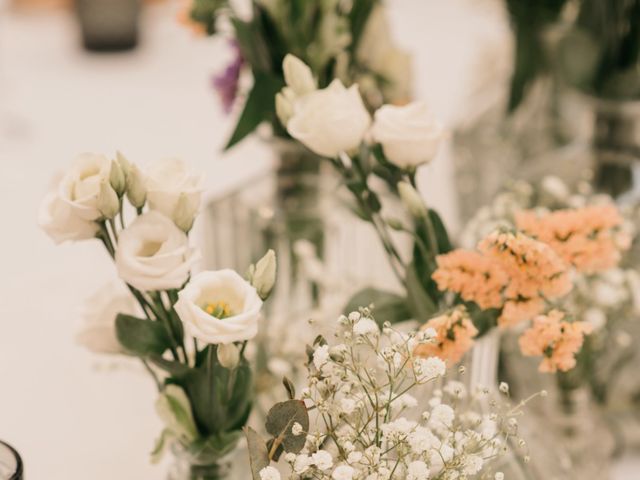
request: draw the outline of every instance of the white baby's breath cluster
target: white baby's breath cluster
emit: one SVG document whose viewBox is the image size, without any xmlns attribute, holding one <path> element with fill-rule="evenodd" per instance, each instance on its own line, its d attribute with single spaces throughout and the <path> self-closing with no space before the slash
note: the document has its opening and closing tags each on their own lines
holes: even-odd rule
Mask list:
<svg viewBox="0 0 640 480">
<path fill-rule="evenodd" d="M 293 434 L 306 434 L 306 447 L 298 454 L 289 453 L 282 456 L 289 467 L 288 479 L 365 480 L 381 480 L 465 479 L 491 473 L 493 460 L 506 451 L 506 443 L 512 436 L 519 440 L 517 416 L 521 414 L 519 406 L 512 408 L 504 398 L 493 399 L 486 388 L 472 392 L 460 381 L 444 379 L 446 372 L 445 363 L 437 357 L 421 358 L 413 355 L 416 346 L 433 340 L 435 331 L 403 333 L 385 324 L 381 330 L 366 307 L 346 316 L 341 316 L 335 343 L 329 344 L 320 337 L 309 351 L 308 385 L 301 394 L 311 416 L 310 432 L 303 432 L 294 425 Z M 274 467 L 267 467 L 260 472 L 262 480 L 277 480 L 282 477 Z"/>
</svg>

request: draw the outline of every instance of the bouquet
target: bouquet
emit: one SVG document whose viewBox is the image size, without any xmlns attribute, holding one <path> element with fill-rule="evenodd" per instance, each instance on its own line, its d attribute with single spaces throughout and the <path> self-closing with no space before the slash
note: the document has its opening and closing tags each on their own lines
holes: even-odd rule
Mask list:
<svg viewBox="0 0 640 480">
<path fill-rule="evenodd" d="M 190 170 L 182 160 L 170 159 L 155 163 L 143 172 L 119 153 L 114 161 L 100 154 L 84 154 L 79 156 L 42 204 L 38 223 L 57 242 L 98 239 L 113 259 L 119 276 L 129 293 L 129 299 L 121 294 L 100 303 L 106 310 L 98 317 L 102 322 L 89 324 L 79 337 L 92 350 L 138 357 L 155 382 L 159 393 L 156 407 L 165 427 L 152 454 L 157 459 L 169 444 L 188 460 L 193 474 L 203 478 L 219 478 L 222 459 L 235 447 L 252 408 L 252 371 L 244 355 L 246 345 L 257 333 L 263 301 L 268 297 L 275 281 L 276 261 L 272 250 L 250 268 L 247 281 L 231 270 L 192 272 L 199 253 L 189 244 L 189 234 L 199 207 L 203 178 Z"/>
<path fill-rule="evenodd" d="M 356 81 L 361 84 L 368 104 L 373 108 L 385 102 L 405 103 L 411 95 L 410 56 L 393 44 L 385 11 L 379 0 L 356 0 L 349 2 L 334 0 L 313 1 L 253 0 L 249 2 L 249 11 L 245 12 L 232 2 L 224 0 L 187 0 L 181 17 L 186 23 L 209 35 L 222 34 L 230 36 L 235 55 L 231 63 L 222 74 L 214 78 L 214 85 L 220 96 L 224 109 L 230 111 L 238 95 L 240 76 L 244 70 L 250 71 L 254 83 L 247 90 L 243 111 L 225 148 L 230 148 L 252 132 L 260 123 L 269 122 L 276 137 L 289 137 L 277 120 L 276 111 L 282 108 L 283 99 L 272 100 L 286 83 L 290 86 L 282 93 L 286 96 L 310 92 L 316 88 L 316 82 L 307 83 L 295 75 L 295 67 L 282 61 L 290 52 L 306 61 L 316 76 L 318 86 L 325 87 L 336 76 L 348 84 Z"/>
<path fill-rule="evenodd" d="M 504 472 L 495 471 L 508 443 L 516 441 L 526 462 L 526 443 L 518 433 L 518 420 L 525 402 L 512 406 L 506 398 L 509 386 L 501 384 L 501 396 L 492 396 L 488 388 L 476 384 L 470 391 L 462 382 L 455 380 L 444 381 L 446 364 L 437 357 L 424 358 L 414 354 L 420 348 L 433 342 L 437 334 L 433 329 L 406 334 L 394 329 L 387 322 L 381 329 L 368 308 L 362 308 L 338 319 L 336 339 L 330 343 L 321 336 L 307 350 L 308 380 L 299 397 L 288 379 L 284 381 L 290 400 L 275 404 L 267 416 L 266 429 L 271 437 L 266 443 L 253 429 L 247 429 L 253 480 L 308 479 L 347 480 L 491 478 L 504 479 Z M 288 471 L 284 478 L 274 465 L 277 461 Z"/>
<path fill-rule="evenodd" d="M 474 249 L 454 249 L 444 223 L 433 209 L 428 208 L 417 189 L 416 171 L 435 157 L 444 130 L 424 104 L 417 102 L 404 106 L 384 105 L 375 112 L 373 122 L 355 86 L 347 88 L 337 79 L 327 87 L 291 98 L 287 111 L 279 116 L 291 136 L 331 163 L 339 173 L 354 201 L 353 209 L 375 229 L 402 288 L 402 293 L 381 291 L 369 288 L 356 294 L 345 310 L 352 310 L 354 305 L 380 305 L 384 307 L 386 319 L 392 322 L 414 319 L 438 332 L 437 342 L 424 350 L 423 355 L 437 355 L 455 364 L 473 344 L 473 339 L 497 327 L 505 328 L 531 324 L 521 341 L 522 353 L 542 357 L 541 369 L 545 371 L 570 370 L 575 364 L 575 357 L 591 327 L 561 309 L 561 300 L 572 291 L 575 270 L 581 268 L 582 263 L 614 262 L 627 247 L 627 237 L 619 232 L 613 205 L 604 210 L 570 213 L 574 225 L 595 213 L 595 220 L 584 224 L 574 242 L 561 243 L 535 227 L 536 219 L 523 212 L 523 222 L 509 228 L 497 228 L 484 237 Z M 403 201 L 412 223 L 383 216 L 381 197 L 374 189 L 374 178 L 381 180 Z M 402 255 L 392 231 L 404 232 L 413 240 L 414 247 L 410 255 Z M 311 74 L 301 64 L 297 71 L 298 78 Z"/>
</svg>

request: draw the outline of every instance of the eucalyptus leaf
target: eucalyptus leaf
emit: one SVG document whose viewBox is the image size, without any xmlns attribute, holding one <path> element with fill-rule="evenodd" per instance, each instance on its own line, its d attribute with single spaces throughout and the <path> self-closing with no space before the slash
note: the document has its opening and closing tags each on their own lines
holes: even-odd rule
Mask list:
<svg viewBox="0 0 640 480">
<path fill-rule="evenodd" d="M 309 418 L 306 406 L 302 400 L 289 400 L 287 401 L 278 403 L 273 406 L 268 413 L 265 426 L 268 433 L 281 443 L 285 451 L 298 454 L 303 448 L 306 442 L 306 433 L 309 429 Z M 292 429 L 295 423 L 301 424 L 304 433 L 297 435 L 293 434 Z"/>
<path fill-rule="evenodd" d="M 165 328 L 161 323 L 124 314 L 118 314 L 116 321 L 116 334 L 119 342 L 127 351 L 137 356 L 144 357 L 151 355 L 160 355 L 166 351 L 170 345 L 170 341 Z"/>
<path fill-rule="evenodd" d="M 247 440 L 252 476 L 253 480 L 261 480 L 259 472 L 270 464 L 268 451 L 265 442 L 253 428 L 249 427 L 245 427 L 244 430 Z"/>
</svg>

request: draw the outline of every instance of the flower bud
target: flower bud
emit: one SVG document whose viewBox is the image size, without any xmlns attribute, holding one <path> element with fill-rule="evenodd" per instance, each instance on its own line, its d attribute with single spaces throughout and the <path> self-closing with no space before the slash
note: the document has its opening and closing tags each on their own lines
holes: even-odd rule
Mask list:
<svg viewBox="0 0 640 480">
<path fill-rule="evenodd" d="M 105 219 L 113 219 L 119 211 L 120 207 L 120 201 L 116 192 L 105 178 L 101 183 L 97 201 L 97 208 Z"/>
<path fill-rule="evenodd" d="M 109 179 L 111 186 L 115 191 L 119 198 L 123 195 L 126 189 L 126 181 L 124 172 L 120 165 L 116 160 L 112 160 L 111 165 Z"/>
<path fill-rule="evenodd" d="M 270 249 L 257 263 L 251 279 L 251 282 L 260 297 L 264 300 L 268 297 L 275 283 L 277 266 L 276 257 L 274 251 Z"/>
<path fill-rule="evenodd" d="M 230 370 L 234 369 L 238 364 L 240 360 L 240 354 L 239 350 L 235 344 L 230 343 L 228 344 L 219 344 L 217 348 L 217 357 L 220 364 L 224 367 Z"/>
<path fill-rule="evenodd" d="M 190 231 L 193 225 L 197 211 L 197 205 L 190 201 L 188 197 L 184 192 L 179 197 L 177 204 L 173 213 L 173 220 L 177 227 L 186 233 Z"/>
<path fill-rule="evenodd" d="M 283 64 L 284 75 L 286 84 L 293 90 L 295 94 L 299 96 L 308 94 L 316 90 L 316 84 L 311 69 L 301 60 L 295 56 L 290 54 L 287 54 L 284 59 Z"/>
<path fill-rule="evenodd" d="M 418 192 L 408 182 L 399 182 L 397 186 L 401 200 L 411 215 L 417 218 L 426 218 L 427 214 L 427 209 L 424 201 Z"/>
<path fill-rule="evenodd" d="M 275 98 L 275 102 L 276 114 L 282 125 L 286 127 L 289 120 L 293 115 L 293 106 L 291 101 L 282 93 L 277 93 Z"/>
<path fill-rule="evenodd" d="M 131 164 L 125 156 L 119 151 L 117 151 L 116 154 L 116 160 L 120 167 L 124 175 L 125 179 L 125 180 L 129 177 L 131 168 Z"/>
<path fill-rule="evenodd" d="M 144 184 L 143 176 L 137 166 L 132 165 L 127 180 L 127 197 L 129 201 L 135 208 L 139 209 L 143 207 L 146 201 L 146 188 Z"/>
</svg>

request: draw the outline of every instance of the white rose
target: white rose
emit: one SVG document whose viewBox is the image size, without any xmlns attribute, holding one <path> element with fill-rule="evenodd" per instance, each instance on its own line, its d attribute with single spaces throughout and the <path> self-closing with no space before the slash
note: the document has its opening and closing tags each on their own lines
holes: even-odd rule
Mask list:
<svg viewBox="0 0 640 480">
<path fill-rule="evenodd" d="M 120 234 L 115 259 L 117 269 L 120 277 L 135 288 L 142 291 L 149 291 L 175 289 L 180 288 L 188 279 L 192 265 L 197 259 L 194 249 L 189 248 L 187 235 L 176 227 L 172 221 L 160 213 L 152 211 L 140 216 Z"/>
<path fill-rule="evenodd" d="M 58 189 L 59 198 L 67 204 L 76 217 L 89 221 L 97 220 L 102 216 L 98 203 L 102 182 L 109 182 L 111 167 L 111 162 L 105 155 L 86 153 L 78 156 L 74 161 L 70 170 L 63 176 Z"/>
<path fill-rule="evenodd" d="M 73 241 L 89 239 L 95 237 L 99 228 L 98 224 L 94 221 L 90 221 L 78 216 L 67 202 L 63 201 L 56 192 L 51 192 L 45 196 L 39 209 L 38 216 L 38 224 L 57 244 L 67 241 Z"/>
<path fill-rule="evenodd" d="M 239 275 L 234 271 L 226 269 L 217 271 L 205 271 L 194 276 L 189 283 L 179 294 L 179 299 L 175 306 L 176 311 L 190 334 L 197 339 L 212 344 L 223 344 L 251 339 L 257 334 L 258 324 L 262 302 L 255 289 Z"/>
<path fill-rule="evenodd" d="M 301 142 L 316 154 L 327 157 L 336 157 L 340 152 L 352 150 L 360 145 L 366 133 L 371 121 L 370 116 L 365 107 L 356 84 L 347 89 L 339 80 L 334 80 L 327 88 L 315 91 L 298 99 L 294 105 L 294 112 L 287 125 L 287 129 L 290 135 Z"/>
<path fill-rule="evenodd" d="M 376 111 L 374 117 L 374 124 L 371 132 L 374 140 L 382 145 L 385 155 L 390 162 L 401 168 L 412 168 L 431 161 L 436 154 L 444 132 L 443 127 L 435 119 L 424 103 L 420 102 L 416 102 L 403 106 L 385 105 Z"/>
<path fill-rule="evenodd" d="M 203 189 L 203 176 L 190 171 L 185 161 L 175 158 L 169 158 L 152 163 L 146 170 L 146 198 L 151 210 L 156 210 L 180 224 L 189 223 L 189 216 L 192 222 L 199 208 Z"/>
<path fill-rule="evenodd" d="M 118 313 L 137 315 L 139 311 L 132 295 L 120 282 L 112 282 L 97 291 L 86 300 L 81 309 L 81 316 L 83 320 L 83 324 L 76 336 L 76 342 L 94 353 L 117 354 L 123 353 L 123 349 L 117 339 L 115 327 L 115 321 Z"/>
</svg>

